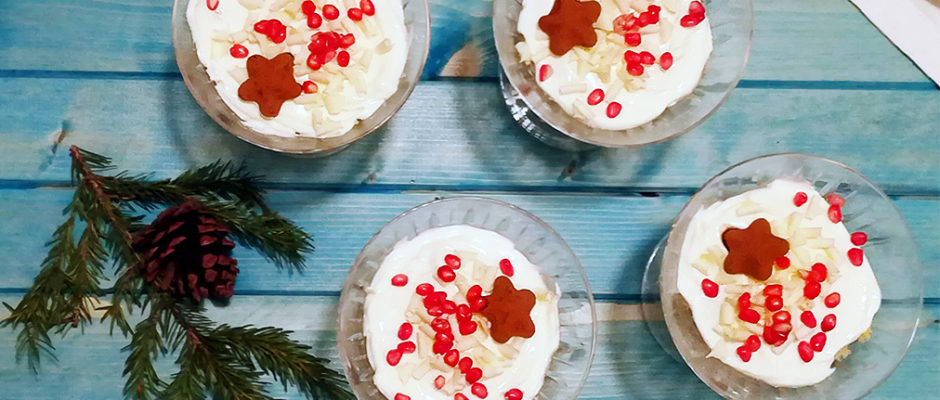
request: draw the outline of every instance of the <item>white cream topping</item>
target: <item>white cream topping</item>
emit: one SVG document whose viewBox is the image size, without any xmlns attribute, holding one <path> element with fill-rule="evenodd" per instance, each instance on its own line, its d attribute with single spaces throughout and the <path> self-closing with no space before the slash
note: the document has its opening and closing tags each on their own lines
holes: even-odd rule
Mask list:
<svg viewBox="0 0 940 400">
<path fill-rule="evenodd" d="M 418 342 L 419 349 L 414 353 L 404 355 L 397 366 L 390 366 L 386 360 L 386 352 L 397 347 L 401 340 L 396 336 L 400 325 L 404 322 L 417 285 L 430 282 L 437 291 L 448 292 L 448 298 L 453 298 L 458 290 L 455 283 L 442 284 L 434 277 L 446 254 L 455 254 L 461 257 L 463 266 L 456 270 L 459 279 L 466 278 L 468 285 L 479 284 L 487 295 L 498 272 L 498 264 L 501 259 L 509 259 L 514 266 L 513 285 L 518 289 L 528 289 L 536 294 L 537 301 L 530 314 L 536 328 L 534 335 L 527 339 L 516 337 L 501 346 L 479 329 L 472 339 L 481 340 L 478 346 L 498 351 L 502 346 L 513 345 L 519 350 L 514 358 L 493 360 L 489 365 L 478 357 L 474 357 L 474 366 L 482 368 L 484 375 L 480 382 L 488 388 L 489 398 L 502 398 L 506 391 L 516 388 L 522 391 L 525 399 L 533 399 L 542 386 L 546 372 L 560 341 L 558 299 L 560 295 L 557 288 L 550 289 L 539 269 L 517 250 L 511 240 L 495 232 L 464 225 L 428 229 L 412 239 L 398 242 L 380 266 L 366 292 L 363 332 L 366 338 L 369 361 L 375 370 L 373 381 L 380 391 L 390 400 L 399 392 L 415 399 L 431 399 L 449 400 L 455 397 L 434 388 L 434 379 L 442 374 L 449 380 L 465 380 L 458 370 L 454 375 L 432 368 L 426 372 L 428 359 L 421 360 L 422 342 Z M 391 286 L 392 276 L 405 273 L 409 279 L 406 287 Z M 467 388 L 460 391 L 470 398 L 475 398 Z M 473 275 L 486 275 L 485 279 L 475 280 Z M 441 359 L 441 356 L 430 354 L 430 358 Z M 457 332 L 457 347 L 462 339 Z M 450 323 L 455 326 L 455 320 L 451 316 Z M 416 337 L 419 327 L 415 325 L 414 329 Z M 468 353 L 461 350 L 461 357 Z M 429 364 L 441 364 L 435 360 Z"/>
<path fill-rule="evenodd" d="M 678 269 L 678 290 L 690 306 L 695 323 L 704 340 L 712 350 L 708 356 L 717 358 L 743 373 L 777 387 L 797 387 L 817 384 L 835 372 L 833 364 L 837 354 L 846 346 L 854 342 L 870 328 L 873 317 L 880 307 L 881 291 L 866 257 L 858 268 L 851 264 L 847 256 L 848 250 L 855 247 L 850 240 L 850 235 L 843 223 L 833 223 L 827 218 L 828 203 L 809 183 L 778 179 L 768 185 L 713 204 L 697 212 L 691 220 L 682 247 Z M 822 294 L 812 301 L 802 297 L 802 285 L 793 293 L 784 292 L 784 306 L 790 311 L 793 330 L 780 348 L 774 348 L 762 340 L 760 350 L 753 353 L 750 361 L 744 362 L 735 351 L 744 340 L 730 341 L 715 331 L 721 320 L 721 307 L 727 297 L 736 302 L 738 294 L 728 292 L 739 284 L 749 285 L 759 283 L 746 275 L 726 275 L 720 264 L 714 265 L 701 255 L 724 252 L 721 235 L 729 227 L 744 228 L 759 217 L 770 221 L 773 234 L 791 242 L 788 257 L 792 262 L 788 270 L 776 270 L 775 274 L 795 268 L 808 269 L 816 262 L 822 262 L 828 267 L 830 279 L 822 284 Z M 836 315 L 836 327 L 827 333 L 826 346 L 807 363 L 802 360 L 797 349 L 799 341 L 809 341 L 812 336 L 821 331 L 819 324 L 826 314 Z M 815 314 L 817 326 L 811 330 L 800 321 L 801 309 L 793 304 L 801 302 Z M 707 276 L 720 284 L 718 297 L 708 298 L 703 292 L 701 283 Z M 841 303 L 834 308 L 828 308 L 824 303 L 825 296 L 833 291 L 841 294 Z M 808 194 L 808 202 L 800 207 L 794 206 L 793 199 L 798 191 Z M 806 236 L 806 232 L 820 232 L 816 238 Z M 716 272 L 706 276 L 701 270 Z"/>
<path fill-rule="evenodd" d="M 323 24 L 314 31 L 309 28 L 300 5 L 303 0 L 220 0 L 216 10 L 209 10 L 204 0 L 190 0 L 186 15 L 199 59 L 205 67 L 221 98 L 249 128 L 262 133 L 281 136 L 299 136 L 323 138 L 341 136 L 350 130 L 358 121 L 369 117 L 397 90 L 408 52 L 408 42 L 401 0 L 374 0 L 375 16 L 364 16 L 361 22 L 354 22 L 347 17 L 346 2 L 338 0 L 315 0 L 318 14 L 323 15 L 323 5 L 332 4 L 340 10 L 340 17 L 333 21 L 323 20 Z M 320 86 L 318 93 L 304 94 L 283 104 L 279 114 L 273 118 L 262 116 L 256 103 L 243 100 L 238 96 L 238 87 L 247 79 L 246 58 L 235 58 L 229 53 L 233 43 L 246 46 L 250 55 L 260 54 L 271 58 L 283 52 L 290 52 L 295 58 L 294 76 L 299 84 L 309 80 Z M 318 71 L 312 71 L 305 63 L 311 52 L 307 49 L 312 33 L 334 31 L 354 34 L 357 42 L 347 49 L 352 57 L 348 67 L 339 67 L 334 59 Z M 280 44 L 275 44 L 265 36 L 254 31 L 256 21 L 277 19 L 287 27 L 287 39 Z"/>
<path fill-rule="evenodd" d="M 524 38 L 528 54 L 523 56 L 523 61 L 532 61 L 537 76 L 542 65 L 550 65 L 553 71 L 551 77 L 538 83 L 547 94 L 568 113 L 596 128 L 611 130 L 625 130 L 648 123 L 663 113 L 665 109 L 693 92 L 699 81 L 712 50 L 712 36 L 708 18 L 690 28 L 680 26 L 680 18 L 688 13 L 690 0 L 661 0 L 651 1 L 601 0 L 602 11 L 594 26 L 598 36 L 598 44 L 590 49 L 575 48 L 561 57 L 550 53 L 548 36 L 538 27 L 539 19 L 550 12 L 556 0 L 523 0 L 523 7 L 519 16 L 518 29 Z M 622 14 L 645 11 L 649 3 L 662 6 L 659 24 L 640 28 L 642 43 L 635 47 L 625 47 L 623 35 L 613 33 L 613 20 Z M 645 72 L 640 78 L 627 75 L 624 54 L 625 50 L 648 51 L 656 57 L 657 64 L 644 65 Z M 605 101 L 591 107 L 586 100 L 590 92 L 600 87 L 606 94 Z M 660 54 L 670 52 L 674 59 L 673 65 L 665 72 L 658 64 Z M 608 118 L 606 105 L 613 101 L 620 103 L 623 110 L 614 118 Z M 594 62 L 589 65 L 579 65 L 577 52 L 586 52 Z M 621 86 L 607 86 L 606 82 L 615 85 Z M 629 7 L 636 3 L 635 9 Z"/>
</svg>

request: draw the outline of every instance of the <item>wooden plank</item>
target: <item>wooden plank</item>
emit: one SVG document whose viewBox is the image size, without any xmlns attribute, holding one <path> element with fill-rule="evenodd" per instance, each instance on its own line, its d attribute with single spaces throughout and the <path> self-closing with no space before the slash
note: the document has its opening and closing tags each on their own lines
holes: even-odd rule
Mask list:
<svg viewBox="0 0 940 400">
<path fill-rule="evenodd" d="M 658 197 L 616 196 L 486 194 L 491 197 L 516 204 L 542 218 L 561 234 L 576 252 L 585 268 L 596 295 L 601 298 L 635 298 L 639 293 L 645 263 L 655 245 L 666 234 L 673 219 L 687 199 L 687 194 L 671 194 Z M 239 249 L 236 253 L 241 269 L 237 289 L 239 293 L 305 293 L 336 292 L 341 288 L 346 272 L 361 248 L 375 232 L 396 215 L 443 193 L 330 193 L 310 191 L 273 192 L 269 198 L 272 207 L 297 222 L 314 235 L 318 249 L 308 260 L 309 272 L 299 275 L 278 271 L 252 251 Z M 62 219 L 59 212 L 68 202 L 71 194 L 67 189 L 40 189 L 26 190 L 9 189 L 0 191 L 0 235 L 4 240 L 4 246 L 0 246 L 0 265 L 1 287 L 10 289 L 28 287 L 46 251 L 42 246 Z M 925 284 L 927 297 L 940 297 L 940 269 L 936 268 L 940 255 L 940 226 L 936 223 L 940 204 L 940 198 L 915 198 L 901 197 L 896 203 L 913 229 L 925 267 Z"/>
<path fill-rule="evenodd" d="M 140 0 L 119 2 L 36 0 L 29 2 L 2 0 L 0 5 L 5 11 L 0 17 L 0 49 L 5 54 L 0 60 L 0 69 L 24 71 L 28 73 L 59 71 L 139 73 L 153 77 L 176 76 L 177 70 L 172 52 L 170 21 L 172 0 L 155 2 Z M 761 80 L 891 81 L 928 83 L 927 78 L 848 2 L 837 0 L 803 0 L 782 2 L 767 0 L 756 0 L 755 5 L 755 39 L 746 79 Z M 497 69 L 497 59 L 492 42 L 490 1 L 431 0 L 433 36 L 426 77 L 462 75 L 494 77 Z"/>
<path fill-rule="evenodd" d="M 41 79 L 0 79 L 6 90 L 0 93 L 0 180 L 66 180 L 69 168 L 67 152 L 54 150 L 73 143 L 114 157 L 117 165 L 137 171 L 154 171 L 161 177 L 220 158 L 242 161 L 272 182 L 324 186 L 398 185 L 412 188 L 558 190 L 643 191 L 672 190 L 691 191 L 728 166 L 760 154 L 791 151 L 824 155 L 859 169 L 891 193 L 940 193 L 940 130 L 940 91 L 796 90 L 738 89 L 724 106 L 702 126 L 674 141 L 633 150 L 605 150 L 576 154 L 553 150 L 528 137 L 511 119 L 503 105 L 495 83 L 429 82 L 419 85 L 412 98 L 386 128 L 334 156 L 320 159 L 297 159 L 256 148 L 221 130 L 194 102 L 181 81 L 151 81 Z"/>
<path fill-rule="evenodd" d="M 686 366 L 661 350 L 642 321 L 621 319 L 602 322 L 598 325 L 598 341 L 591 373 L 580 398 L 589 399 L 717 398 Z M 118 350 L 127 343 L 122 337 L 108 337 L 106 328 L 98 326 L 88 329 L 86 335 L 69 334 L 65 339 L 57 340 L 58 363 L 46 362 L 40 375 L 32 377 L 23 363 L 12 363 L 15 337 L 8 329 L 0 331 L 0 382 L 4 398 L 59 399 L 67 392 L 74 399 L 119 398 L 123 381 L 120 375 L 125 355 Z M 210 317 L 218 321 L 236 324 L 276 325 L 295 330 L 294 338 L 312 346 L 316 354 L 338 360 L 335 344 L 335 297 L 305 297 L 236 296 L 228 308 L 210 310 Z M 940 383 L 935 378 L 940 372 L 940 354 L 936 350 L 940 344 L 940 306 L 933 304 L 925 308 L 925 320 L 910 351 L 896 372 L 870 398 L 932 398 L 940 389 Z M 272 394 L 281 398 L 296 399 L 303 398 L 294 392 L 283 393 L 279 387 L 271 386 Z M 169 362 L 162 362 L 158 369 L 165 375 L 172 367 Z M 0 296 L 1 301 L 16 301 L 8 296 Z"/>
</svg>

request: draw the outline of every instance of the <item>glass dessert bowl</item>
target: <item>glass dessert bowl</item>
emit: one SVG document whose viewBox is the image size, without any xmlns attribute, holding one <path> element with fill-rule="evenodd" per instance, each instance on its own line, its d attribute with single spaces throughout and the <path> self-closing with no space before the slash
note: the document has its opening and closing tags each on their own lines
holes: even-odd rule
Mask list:
<svg viewBox="0 0 940 400">
<path fill-rule="evenodd" d="M 750 50 L 753 28 L 751 0 L 736 0 L 721 2 L 684 0 L 590 1 L 564 0 L 499 0 L 494 2 L 494 35 L 501 65 L 501 85 L 504 97 L 513 117 L 526 131 L 549 145 L 568 150 L 583 150 L 596 147 L 636 147 L 672 139 L 695 128 L 720 107 L 742 76 Z"/>
<path fill-rule="evenodd" d="M 280 152 L 313 155 L 332 154 L 378 129 L 396 113 L 408 98 L 419 80 L 428 54 L 430 33 L 430 17 L 426 0 L 362 0 L 358 2 L 329 0 L 175 0 L 173 14 L 173 40 L 178 65 L 188 89 L 200 105 L 213 120 L 235 136 L 261 147 Z"/>
<path fill-rule="evenodd" d="M 823 158 L 799 154 L 780 154 L 755 158 L 732 167 L 710 180 L 692 197 L 676 219 L 663 250 L 659 286 L 666 326 L 682 358 L 709 387 L 728 398 L 859 398 L 871 392 L 891 374 L 904 357 L 916 331 L 922 303 L 922 269 L 911 232 L 891 200 L 872 183 L 851 168 Z"/>
<path fill-rule="evenodd" d="M 338 347 L 348 380 L 359 399 L 458 399 L 463 398 L 576 399 L 587 377 L 595 345 L 595 318 L 592 294 L 579 261 L 560 236 L 534 216 L 510 204 L 484 198 L 460 197 L 428 202 L 396 217 L 378 232 L 363 249 L 348 274 L 339 303 Z"/>
</svg>

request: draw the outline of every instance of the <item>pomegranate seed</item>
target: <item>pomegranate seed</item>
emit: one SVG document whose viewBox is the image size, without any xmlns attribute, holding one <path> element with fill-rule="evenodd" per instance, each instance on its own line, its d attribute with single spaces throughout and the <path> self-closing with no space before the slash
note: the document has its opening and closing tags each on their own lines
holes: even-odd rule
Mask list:
<svg viewBox="0 0 940 400">
<path fill-rule="evenodd" d="M 458 328 L 459 326 L 459 332 L 463 335 L 469 335 L 475 332 L 477 328 L 477 323 L 472 321 L 465 321 L 459 323 Z"/>
<path fill-rule="evenodd" d="M 772 285 L 767 285 L 763 290 L 763 294 L 766 296 L 782 296 L 783 287 L 779 284 L 770 284 Z"/>
<path fill-rule="evenodd" d="M 783 306 L 783 299 L 779 296 L 768 296 L 765 300 L 765 306 L 769 311 L 774 312 L 780 310 Z"/>
<path fill-rule="evenodd" d="M 394 400 L 411 400 L 411 398 L 410 397 L 406 395 L 401 393 L 397 393 L 394 398 Z"/>
<path fill-rule="evenodd" d="M 469 398 L 461 393 L 455 393 L 454 398 L 456 400 L 469 400 Z"/>
<path fill-rule="evenodd" d="M 746 322 L 753 323 L 757 323 L 760 319 L 760 314 L 756 311 L 752 309 L 744 309 L 739 312 L 739 318 Z"/>
<path fill-rule="evenodd" d="M 553 69 L 550 65 L 546 64 L 544 64 L 540 67 L 539 72 L 539 82 L 543 82 L 549 78 L 550 78 L 553 73 Z"/>
<path fill-rule="evenodd" d="M 482 298 L 477 298 L 473 300 L 472 300 L 470 304 L 471 311 L 475 312 L 479 312 L 483 310 L 487 306 L 487 302 L 486 299 Z"/>
<path fill-rule="evenodd" d="M 459 362 L 458 364 L 458 368 L 460 372 L 465 374 L 472 368 L 473 362 L 471 358 L 467 357 L 463 357 Z"/>
<path fill-rule="evenodd" d="M 648 51 L 644 51 L 640 53 L 640 60 L 641 64 L 650 65 L 654 64 L 656 60 L 656 58 Z"/>
<path fill-rule="evenodd" d="M 638 33 L 626 33 L 624 36 L 625 43 L 630 46 L 637 46 L 641 44 L 641 35 Z"/>
<path fill-rule="evenodd" d="M 432 350 L 434 354 L 439 354 L 443 355 L 452 348 L 453 344 L 452 342 L 435 342 L 432 346 Z"/>
<path fill-rule="evenodd" d="M 845 199 L 841 196 L 835 193 L 829 193 L 826 198 L 828 203 L 831 205 L 834 205 L 840 207 L 840 208 L 845 205 Z"/>
<path fill-rule="evenodd" d="M 817 324 L 816 319 L 814 315 L 811 311 L 808 310 L 801 313 L 800 319 L 803 324 L 809 328 L 815 328 Z"/>
<path fill-rule="evenodd" d="M 634 76 L 639 76 L 643 75 L 644 71 L 644 67 L 641 63 L 637 62 L 632 63 L 628 62 L 627 65 L 627 72 Z"/>
<path fill-rule="evenodd" d="M 504 394 L 504 396 L 505 400 L 521 400 L 523 396 L 523 392 L 519 389 L 515 388 L 508 391 Z"/>
<path fill-rule="evenodd" d="M 643 12 L 639 14 L 638 20 L 638 24 L 642 27 L 652 24 L 656 22 L 653 17 L 651 13 L 647 12 Z"/>
<path fill-rule="evenodd" d="M 465 304 L 462 304 L 457 306 L 455 313 L 458 321 L 462 321 L 469 320 L 471 317 L 472 313 L 469 306 Z"/>
<path fill-rule="evenodd" d="M 461 259 L 457 256 L 453 254 L 449 254 L 445 255 L 444 260 L 445 264 L 456 270 L 460 268 L 461 266 Z"/>
<path fill-rule="evenodd" d="M 361 21 L 363 17 L 363 12 L 361 9 L 357 8 L 351 8 L 347 10 L 347 15 L 351 20 L 356 21 Z"/>
<path fill-rule="evenodd" d="M 437 276 L 444 282 L 451 282 L 455 280 L 456 276 L 454 271 L 451 267 L 447 266 L 441 266 L 437 271 Z"/>
<path fill-rule="evenodd" d="M 348 48 L 354 44 L 355 44 L 356 40 L 354 35 L 350 33 L 343 36 L 341 42 L 341 47 L 344 48 Z"/>
<path fill-rule="evenodd" d="M 851 248 L 847 253 L 848 258 L 852 265 L 857 266 L 861 266 L 863 262 L 864 258 L 864 254 L 862 249 L 858 248 Z"/>
<path fill-rule="evenodd" d="M 304 93 L 310 94 L 317 93 L 318 91 L 318 87 L 315 82 L 309 81 L 305 81 L 302 85 L 302 89 Z"/>
<path fill-rule="evenodd" d="M 340 51 L 337 55 L 336 57 L 337 63 L 340 67 L 346 67 L 349 65 L 350 59 L 350 54 L 346 51 Z"/>
<path fill-rule="evenodd" d="M 312 29 L 316 29 L 320 27 L 322 25 L 323 19 L 319 14 L 314 13 L 307 16 L 307 23 L 308 27 Z"/>
<path fill-rule="evenodd" d="M 410 341 L 406 341 L 401 343 L 397 346 L 397 349 L 403 353 L 412 353 L 416 350 L 416 346 L 414 342 Z"/>
<path fill-rule="evenodd" d="M 836 316 L 833 314 L 828 314 L 821 320 L 820 327 L 823 332 L 827 332 L 833 329 L 836 325 Z"/>
<path fill-rule="evenodd" d="M 441 389 L 444 385 L 446 382 L 445 376 L 439 375 L 435 378 L 434 383 L 434 385 L 436 389 Z"/>
<path fill-rule="evenodd" d="M 606 111 L 606 115 L 610 118 L 616 118 L 620 113 L 622 109 L 622 107 L 620 103 L 616 102 L 611 102 L 608 106 Z"/>
<path fill-rule="evenodd" d="M 230 49 L 230 53 L 232 57 L 237 58 L 243 58 L 247 57 L 249 53 L 248 49 L 244 46 L 240 44 L 234 44 Z"/>
<path fill-rule="evenodd" d="M 702 280 L 701 286 L 703 291 L 706 296 L 710 298 L 714 298 L 718 296 L 719 286 L 715 282 L 707 278 Z"/>
<path fill-rule="evenodd" d="M 320 69 L 322 65 L 319 61 L 316 60 L 315 54 L 311 54 L 308 58 L 306 62 L 308 66 L 310 69 L 315 71 Z"/>
<path fill-rule="evenodd" d="M 784 322 L 777 322 L 770 326 L 774 331 L 778 333 L 785 338 L 792 330 L 792 325 L 788 323 Z"/>
<path fill-rule="evenodd" d="M 780 310 L 782 311 L 775 312 L 772 316 L 772 320 L 776 323 L 778 322 L 789 323 L 791 319 L 791 316 L 789 312 L 785 310 Z"/>
<path fill-rule="evenodd" d="M 416 288 L 416 293 L 421 296 L 426 296 L 432 293 L 434 289 L 432 285 L 428 283 L 421 283 L 423 284 L 419 284 Z"/>
<path fill-rule="evenodd" d="M 804 298 L 805 297 L 812 300 L 816 298 L 820 294 L 821 290 L 821 286 L 819 282 L 813 281 L 807 281 L 803 289 Z"/>
<path fill-rule="evenodd" d="M 408 276 L 404 274 L 398 274 L 394 276 L 393 276 L 391 280 L 392 285 L 394 286 L 401 287 L 407 285 L 408 281 Z"/>
<path fill-rule="evenodd" d="M 664 71 L 669 69 L 672 65 L 674 60 L 673 59 L 673 55 L 669 52 L 665 52 L 660 56 L 659 63 L 661 67 Z"/>
<path fill-rule="evenodd" d="M 451 328 L 450 324 L 446 318 L 436 317 L 431 321 L 430 325 L 434 331 L 439 333 L 442 332 L 450 332 Z"/>
<path fill-rule="evenodd" d="M 820 282 L 825 281 L 828 275 L 828 270 L 824 263 L 816 263 L 811 267 L 811 271 L 815 273 L 814 278 L 819 278 L 814 281 Z"/>
<path fill-rule="evenodd" d="M 456 303 L 450 300 L 447 300 L 443 302 L 441 306 L 443 313 L 448 314 L 453 314 L 457 311 L 457 307 Z"/>
<path fill-rule="evenodd" d="M 479 285 L 473 285 L 472 287 L 468 289 L 466 296 L 467 300 L 472 300 L 478 298 L 482 295 L 482 287 Z"/>
<path fill-rule="evenodd" d="M 838 206 L 833 205 L 829 207 L 828 212 L 828 216 L 831 222 L 836 223 L 841 222 L 843 217 L 842 218 L 841 208 Z"/>
<path fill-rule="evenodd" d="M 447 351 L 443 358 L 444 363 L 451 367 L 455 367 L 459 361 L 460 357 L 459 356 L 459 351 L 455 349 Z"/>
<path fill-rule="evenodd" d="M 271 19 L 267 20 L 258 21 L 254 26 L 254 30 L 259 33 L 263 34 L 276 44 L 282 43 L 286 38 L 286 26 L 276 19 Z"/>
<path fill-rule="evenodd" d="M 812 336 L 810 340 L 810 344 L 812 348 L 815 352 L 820 352 L 824 349 L 827 339 L 826 334 L 822 332 L 819 332 Z"/>
<path fill-rule="evenodd" d="M 798 192 L 794 195 L 793 202 L 796 207 L 800 207 L 808 201 L 808 195 L 804 192 Z"/>
<path fill-rule="evenodd" d="M 638 27 L 637 24 L 637 20 L 635 16 L 631 14 L 622 14 L 616 18 L 613 22 L 614 30 L 615 33 L 623 35 L 631 31 L 635 31 Z"/>
<path fill-rule="evenodd" d="M 435 334 L 434 341 L 450 344 L 452 344 L 454 340 L 453 333 L 450 331 L 439 331 Z"/>
<path fill-rule="evenodd" d="M 428 308 L 427 311 L 428 314 L 435 317 L 438 317 L 443 315 L 443 311 L 442 307 L 438 305 L 435 305 Z"/>
<path fill-rule="evenodd" d="M 587 99 L 587 103 L 592 106 L 596 105 L 603 101 L 605 94 L 602 89 L 599 88 L 592 91 L 589 95 Z"/>
<path fill-rule="evenodd" d="M 746 292 L 740 295 L 737 301 L 738 306 L 740 310 L 748 309 L 751 305 L 750 298 L 751 297 L 750 293 Z"/>
<path fill-rule="evenodd" d="M 409 322 L 405 322 L 400 325 L 397 336 L 402 340 L 406 340 L 411 337 L 413 331 L 413 327 Z"/>
<path fill-rule="evenodd" d="M 501 273 L 511 278 L 514 274 L 514 268 L 510 260 L 506 259 L 502 259 L 499 263 L 499 266 Z M 603 97 L 603 91 L 602 94 Z"/>
<path fill-rule="evenodd" d="M 392 366 L 396 366 L 400 361 L 402 356 L 402 352 L 401 351 L 397 349 L 393 349 L 388 352 L 386 358 L 387 363 Z"/>
<path fill-rule="evenodd" d="M 867 241 L 868 238 L 866 233 L 864 232 L 856 232 L 851 235 L 851 241 L 854 245 L 859 246 L 864 245 Z"/>
<path fill-rule="evenodd" d="M 680 25 L 683 27 L 692 27 L 696 25 L 702 21 L 703 20 L 699 18 L 692 15 L 687 15 L 680 18 Z"/>
<path fill-rule="evenodd" d="M 660 7 L 656 5 L 651 5 L 648 7 L 648 11 L 653 14 L 657 14 L 661 11 L 661 7 Z"/>
<path fill-rule="evenodd" d="M 365 15 L 372 16 L 375 14 L 375 8 L 371 0 L 360 0 L 360 8 L 363 12 Z"/>
<path fill-rule="evenodd" d="M 773 330 L 771 326 L 764 326 L 762 334 L 763 338 L 769 345 L 774 346 L 778 346 L 784 342 L 787 336 L 781 333 Z"/>
<path fill-rule="evenodd" d="M 814 353 L 812 348 L 810 344 L 805 341 L 801 341 L 798 346 L 798 352 L 800 356 L 803 361 L 808 363 L 813 359 Z"/>
<path fill-rule="evenodd" d="M 745 344 L 745 348 L 750 352 L 754 352 L 760 349 L 761 343 L 759 335 L 751 335 L 746 339 Z"/>
<path fill-rule="evenodd" d="M 833 292 L 825 297 L 824 300 L 825 305 L 829 308 L 832 308 L 837 307 L 841 300 L 841 297 L 839 293 L 835 292 Z"/>
<path fill-rule="evenodd" d="M 339 11 L 336 6 L 330 5 L 324 5 L 322 9 L 323 15 L 327 20 L 336 20 L 339 16 Z"/>
<path fill-rule="evenodd" d="M 747 362 L 751 359 L 752 352 L 748 350 L 744 345 L 738 347 L 736 351 L 742 361 Z"/>
<path fill-rule="evenodd" d="M 692 1 L 689 6 L 689 14 L 692 15 L 704 15 L 705 13 L 705 9 L 703 5 L 700 1 Z"/>
<path fill-rule="evenodd" d="M 789 258 L 785 256 L 782 256 L 775 261 L 777 268 L 782 270 L 787 268 L 790 266 L 791 262 Z"/>
<path fill-rule="evenodd" d="M 302 13 L 309 16 L 315 12 L 316 12 L 317 8 L 316 4 L 311 1 L 307 0 L 302 2 L 301 7 Z"/>
<path fill-rule="evenodd" d="M 466 372 L 465 376 L 467 383 L 471 384 L 475 383 L 482 378 L 483 373 L 481 369 L 477 367 L 473 367 Z"/>
<path fill-rule="evenodd" d="M 208 9 L 211 11 L 215 11 L 217 8 L 219 4 L 219 0 L 206 0 L 206 4 Z"/>
<path fill-rule="evenodd" d="M 628 64 L 635 63 L 639 63 L 640 61 L 640 54 L 631 50 L 627 50 L 624 54 L 624 58 L 627 63 Z"/>
<path fill-rule="evenodd" d="M 476 382 L 478 383 L 473 383 L 471 386 L 471 393 L 472 393 L 479 398 L 485 398 L 488 396 L 488 392 L 486 386 L 481 383 Z"/>
</svg>

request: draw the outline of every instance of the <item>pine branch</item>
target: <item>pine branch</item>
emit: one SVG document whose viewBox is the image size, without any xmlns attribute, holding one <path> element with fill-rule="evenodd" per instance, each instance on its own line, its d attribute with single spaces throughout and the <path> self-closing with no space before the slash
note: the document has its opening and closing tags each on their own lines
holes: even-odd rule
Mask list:
<svg viewBox="0 0 940 400">
<path fill-rule="evenodd" d="M 137 324 L 134 330 L 131 341 L 122 351 L 128 351 L 129 355 L 126 360 L 123 375 L 127 377 L 123 391 L 125 398 L 137 400 L 150 400 L 157 397 L 166 385 L 159 377 L 152 365 L 154 360 L 161 352 L 165 353 L 167 349 L 164 344 L 158 328 L 158 321 L 164 311 L 159 307 L 152 307 L 150 316 Z"/>
</svg>

